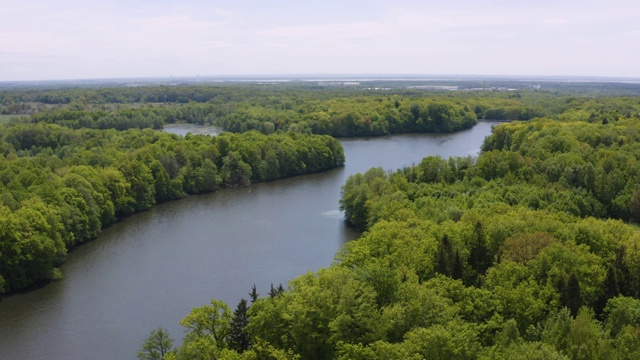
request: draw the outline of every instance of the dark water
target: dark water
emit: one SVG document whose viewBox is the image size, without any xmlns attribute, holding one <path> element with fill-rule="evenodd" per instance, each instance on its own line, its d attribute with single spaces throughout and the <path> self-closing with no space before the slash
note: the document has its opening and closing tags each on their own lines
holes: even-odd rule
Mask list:
<svg viewBox="0 0 640 360">
<path fill-rule="evenodd" d="M 379 138 L 342 140 L 347 160 L 345 167 L 324 173 L 253 185 L 249 188 L 219 191 L 213 194 L 196 196 L 157 206 L 149 211 L 132 216 L 104 230 L 98 239 L 74 250 L 62 268 L 65 278 L 29 293 L 11 296 L 0 301 L 0 359 L 135 359 L 140 342 L 157 326 L 166 327 L 175 339 L 182 339 L 183 331 L 178 323 L 192 308 L 206 304 L 212 298 L 223 299 L 233 308 L 242 297 L 247 297 L 252 284 L 256 283 L 259 292 L 266 295 L 270 284 L 284 283 L 302 273 L 328 266 L 341 244 L 358 236 L 345 226 L 338 208 L 340 189 L 349 175 L 377 166 L 392 169 L 419 162 L 426 155 L 457 156 L 475 155 L 484 137 L 490 133 L 492 123 L 480 123 L 471 130 L 445 135 L 401 135 Z"/>
</svg>

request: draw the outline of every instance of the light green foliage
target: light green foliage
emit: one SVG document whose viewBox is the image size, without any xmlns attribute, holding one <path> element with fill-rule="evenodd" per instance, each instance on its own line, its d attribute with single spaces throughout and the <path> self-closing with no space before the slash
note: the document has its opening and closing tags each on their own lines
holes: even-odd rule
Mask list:
<svg viewBox="0 0 640 360">
<path fill-rule="evenodd" d="M 558 352 L 566 355 L 571 359 L 606 359 L 611 358 L 611 350 L 608 340 L 605 336 L 600 323 L 594 319 L 594 314 L 592 310 L 586 307 L 581 309 L 573 320 L 567 308 L 565 308 L 553 314 L 546 320 L 545 327 L 542 333 L 542 339 L 547 343 L 554 346 Z"/>
<path fill-rule="evenodd" d="M 491 349 L 489 353 L 479 357 L 480 360 L 531 360 L 569 360 L 570 358 L 558 352 L 551 346 L 547 344 L 538 342 L 522 342 L 520 343 L 514 343 L 505 348 L 499 347 Z"/>
<path fill-rule="evenodd" d="M 348 344 L 340 343 L 338 344 L 339 352 L 337 359 L 344 360 L 384 360 L 388 359 L 393 360 L 421 360 L 425 358 L 418 353 L 410 353 L 410 350 L 402 343 L 397 343 L 393 344 L 382 341 L 377 341 L 377 342 L 364 346 L 361 344 Z"/>
<path fill-rule="evenodd" d="M 456 321 L 454 321 L 441 325 L 436 325 L 426 328 L 417 328 L 409 332 L 405 336 L 404 345 L 409 349 L 409 353 L 418 354 L 424 358 L 449 359 L 463 360 L 464 359 L 475 359 L 480 349 L 480 345 L 477 338 L 477 330 L 475 326 L 469 323 Z"/>
<path fill-rule="evenodd" d="M 637 232 L 619 220 L 597 218 L 620 214 L 620 203 L 605 201 L 608 192 L 632 187 L 638 169 L 630 157 L 605 148 L 619 146 L 619 140 L 604 140 L 613 133 L 600 125 L 542 121 L 501 125 L 485 145 L 487 151 L 476 161 L 445 161 L 427 157 L 420 165 L 388 173 L 377 168 L 350 178 L 343 188 L 341 206 L 351 224 L 367 230 L 358 241 L 347 243 L 336 257 L 338 261 L 328 269 L 293 280 L 288 292 L 274 298 L 259 300 L 252 309 L 251 334 L 278 348 L 292 350 L 306 358 L 371 359 L 381 358 L 560 359 L 626 359 L 639 352 L 635 297 L 619 297 L 606 301 L 619 293 L 637 297 L 640 241 Z M 619 121 L 618 134 L 636 134 L 634 123 Z M 618 179 L 611 179 L 621 161 L 625 163 Z M 453 271 L 455 262 L 461 263 L 461 272 Z M 626 176 L 625 185 L 616 182 Z M 369 316 L 353 316 L 360 312 Z M 344 294 L 351 294 L 345 303 Z"/>
<path fill-rule="evenodd" d="M 173 341 L 170 337 L 166 330 L 159 327 L 156 329 L 151 331 L 150 335 L 144 342 L 137 355 L 138 359 L 143 360 L 163 360 L 167 359 L 173 345 Z"/>
<path fill-rule="evenodd" d="M 232 313 L 229 307 L 225 303 L 218 300 L 212 300 L 210 305 L 206 305 L 192 310 L 190 314 L 181 321 L 181 325 L 185 327 L 187 332 L 186 339 L 186 343 L 195 342 L 194 348 L 197 348 L 199 352 L 209 344 L 218 349 L 224 349 L 230 333 L 230 322 L 232 318 Z M 207 338 L 207 341 L 202 340 Z"/>
<path fill-rule="evenodd" d="M 607 320 L 605 323 L 605 328 L 609 331 L 612 336 L 617 336 L 626 326 L 640 327 L 640 300 L 628 297 L 620 296 L 609 300 L 604 310 L 607 315 Z"/>
</svg>

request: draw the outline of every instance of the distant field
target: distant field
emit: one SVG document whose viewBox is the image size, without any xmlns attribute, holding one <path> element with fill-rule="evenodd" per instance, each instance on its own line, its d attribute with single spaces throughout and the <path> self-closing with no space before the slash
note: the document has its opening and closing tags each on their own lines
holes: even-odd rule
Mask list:
<svg viewBox="0 0 640 360">
<path fill-rule="evenodd" d="M 0 124 L 4 124 L 8 123 L 11 118 L 26 118 L 29 116 L 25 115 L 0 115 Z"/>
</svg>

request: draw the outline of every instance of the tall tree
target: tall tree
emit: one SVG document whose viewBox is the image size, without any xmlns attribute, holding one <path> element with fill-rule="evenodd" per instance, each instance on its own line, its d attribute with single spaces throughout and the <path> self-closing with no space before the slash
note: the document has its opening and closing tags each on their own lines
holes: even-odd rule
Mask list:
<svg viewBox="0 0 640 360">
<path fill-rule="evenodd" d="M 489 267 L 490 267 L 492 262 L 487 251 L 485 235 L 483 226 L 481 222 L 477 221 L 474 226 L 474 230 L 475 240 L 471 248 L 471 252 L 469 258 L 469 264 L 479 275 L 484 274 Z"/>
<path fill-rule="evenodd" d="M 454 259 L 454 256 L 451 242 L 450 241 L 448 235 L 444 235 L 439 244 L 437 255 L 436 272 L 448 276 L 452 276 L 452 267 Z"/>
<path fill-rule="evenodd" d="M 256 286 L 257 285 L 253 284 L 251 292 L 249 293 L 250 297 L 251 303 L 253 303 L 259 298 L 259 294 L 257 291 Z"/>
<path fill-rule="evenodd" d="M 241 353 L 249 349 L 251 345 L 251 339 L 245 329 L 249 322 L 249 318 L 247 312 L 248 308 L 248 304 L 247 300 L 243 298 L 240 301 L 234 313 L 232 318 L 229 336 L 229 347 L 237 352 Z"/>
<path fill-rule="evenodd" d="M 572 316 L 576 316 L 578 314 L 578 310 L 584 305 L 584 301 L 581 290 L 580 283 L 575 273 L 571 273 L 565 287 L 564 296 L 564 305 L 568 307 L 571 312 Z"/>
<path fill-rule="evenodd" d="M 225 349 L 228 339 L 232 317 L 231 311 L 225 303 L 219 300 L 211 299 L 211 305 L 206 305 L 198 308 L 194 308 L 180 323 L 187 329 L 187 333 L 185 342 L 197 341 L 198 338 L 205 337 L 211 339 L 210 343 L 218 349 Z"/>
<path fill-rule="evenodd" d="M 451 277 L 454 279 L 459 280 L 463 278 L 463 265 L 458 251 L 456 251 L 454 257 L 452 266 Z"/>
</svg>

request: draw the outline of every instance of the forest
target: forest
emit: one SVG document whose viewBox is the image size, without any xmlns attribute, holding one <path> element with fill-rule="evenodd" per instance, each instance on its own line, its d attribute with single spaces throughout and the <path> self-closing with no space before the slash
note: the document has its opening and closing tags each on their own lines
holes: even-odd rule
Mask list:
<svg viewBox="0 0 640 360">
<path fill-rule="evenodd" d="M 597 116 L 626 116 L 631 109 L 626 98 L 608 97 L 605 106 L 596 98 L 575 96 L 568 92 L 559 97 L 556 93 L 528 91 L 499 91 L 449 92 L 437 91 L 432 93 L 404 88 L 384 90 L 357 89 L 302 84 L 259 85 L 165 86 L 93 89 L 21 90 L 8 90 L 0 93 L 0 115 L 29 116 L 31 122 L 55 123 L 75 129 L 86 128 L 100 129 L 161 128 L 165 124 L 179 122 L 216 125 L 232 132 L 258 131 L 265 134 L 282 131 L 332 135 L 336 137 L 373 136 L 412 132 L 452 132 L 472 127 L 478 119 L 505 120 L 527 120 L 537 117 L 558 115 L 569 109 L 582 109 L 593 113 Z"/>
<path fill-rule="evenodd" d="M 612 116 L 611 112 L 593 113 L 587 108 L 571 108 L 553 117 L 506 123 L 495 128 L 492 135 L 486 139 L 479 157 L 451 158 L 425 157 L 420 164 L 392 171 L 376 168 L 349 178 L 342 190 L 340 205 L 350 225 L 364 231 L 360 239 L 345 244 L 330 267 L 301 276 L 261 297 L 252 288 L 249 301 L 242 299 L 235 310 L 218 300 L 194 309 L 181 322 L 185 329 L 184 339 L 173 349 L 173 339 L 161 328 L 154 330 L 141 346 L 138 358 L 193 359 L 638 359 L 640 355 L 640 234 L 636 224 L 640 216 L 639 158 L 640 116 L 637 99 L 618 99 L 611 103 L 598 99 L 605 106 L 627 101 L 629 116 Z"/>
<path fill-rule="evenodd" d="M 328 88 L 306 84 L 274 85 L 241 84 L 237 85 L 158 86 L 119 88 L 7 89 L 0 95 L 0 229 L 0 293 L 11 293 L 63 275 L 58 268 L 73 247 L 95 238 L 105 226 L 156 204 L 190 195 L 327 170 L 344 164 L 344 151 L 335 137 L 374 136 L 412 132 L 452 132 L 471 127 L 482 119 L 511 121 L 494 128 L 478 157 L 449 158 L 426 157 L 417 165 L 394 170 L 376 168 L 349 178 L 342 188 L 340 206 L 349 225 L 363 232 L 359 239 L 345 244 L 329 267 L 302 275 L 261 295 L 255 286 L 234 310 L 219 299 L 194 309 L 181 321 L 185 334 L 178 343 L 163 328 L 157 328 L 140 344 L 139 359 L 640 359 L 640 185 L 640 98 L 552 91 L 428 91 L 409 89 Z M 183 137 L 159 131 L 167 123 L 212 124 L 227 130 L 216 137 L 189 134 Z"/>
<path fill-rule="evenodd" d="M 246 186 L 252 183 L 317 172 L 337 167 L 345 163 L 341 144 L 329 136 L 281 133 L 268 136 L 255 132 L 239 134 L 225 133 L 215 137 L 200 135 L 179 136 L 149 129 L 119 131 L 113 130 L 72 129 L 53 124 L 38 123 L 0 127 L 0 150 L 5 155 L 0 158 L 0 293 L 18 290 L 42 280 L 55 279 L 62 276 L 57 267 L 62 263 L 68 250 L 97 236 L 102 228 L 130 214 L 148 209 L 155 204 L 193 194 L 211 192 L 224 187 Z"/>
</svg>

